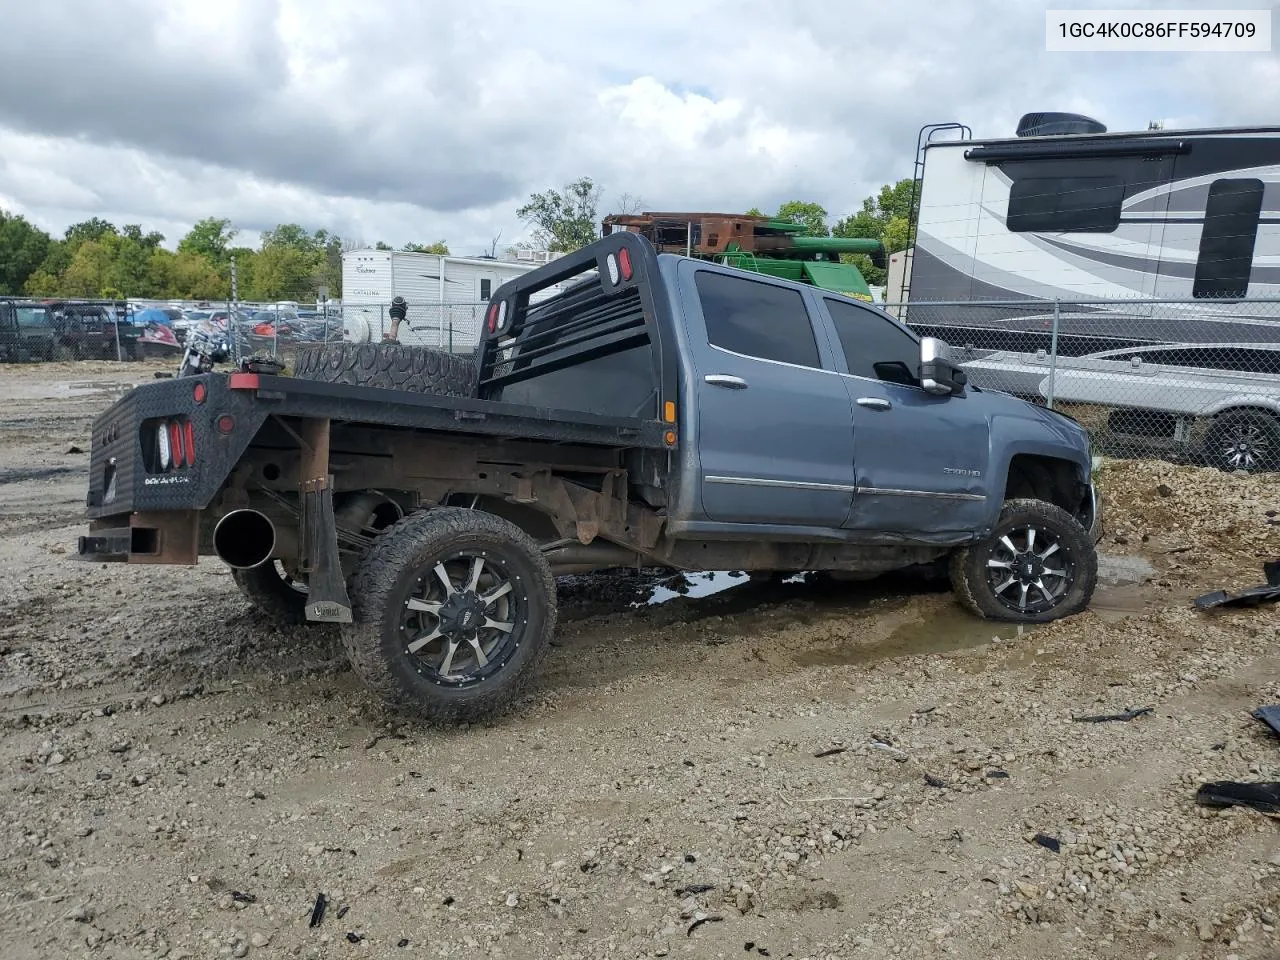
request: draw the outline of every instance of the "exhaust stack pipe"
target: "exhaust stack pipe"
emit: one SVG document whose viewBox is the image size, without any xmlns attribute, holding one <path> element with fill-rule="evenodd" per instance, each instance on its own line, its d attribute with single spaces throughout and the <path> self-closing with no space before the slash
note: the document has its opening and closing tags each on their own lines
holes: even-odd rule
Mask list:
<svg viewBox="0 0 1280 960">
<path fill-rule="evenodd" d="M 218 520 L 213 533 L 213 545 L 216 555 L 234 569 L 251 569 L 264 563 L 272 556 L 276 545 L 276 530 L 274 524 L 265 514 L 253 509 L 239 509 L 230 512 Z"/>
</svg>

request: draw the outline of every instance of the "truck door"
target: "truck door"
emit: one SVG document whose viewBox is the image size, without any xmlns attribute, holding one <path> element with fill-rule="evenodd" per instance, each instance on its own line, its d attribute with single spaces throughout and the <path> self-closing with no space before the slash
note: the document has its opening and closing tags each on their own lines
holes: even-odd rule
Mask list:
<svg viewBox="0 0 1280 960">
<path fill-rule="evenodd" d="M 796 288 L 762 279 L 751 279 L 686 261 L 679 268 L 695 377 L 690 389 L 694 397 L 702 506 L 708 520 L 735 523 L 765 523 L 837 528 L 848 518 L 853 492 L 853 434 L 849 396 L 834 368 L 835 355 L 822 327 L 815 329 L 806 295 Z"/>
<path fill-rule="evenodd" d="M 989 428 L 985 414 L 967 405 L 964 397 L 939 397 L 925 392 L 916 382 L 919 359 L 919 342 L 880 310 L 824 296 L 849 373 L 841 378 L 849 392 L 852 408 L 856 493 L 846 526 L 853 529 L 910 534 L 929 534 L 977 529 L 984 523 L 987 512 L 985 492 L 988 486 Z"/>
</svg>

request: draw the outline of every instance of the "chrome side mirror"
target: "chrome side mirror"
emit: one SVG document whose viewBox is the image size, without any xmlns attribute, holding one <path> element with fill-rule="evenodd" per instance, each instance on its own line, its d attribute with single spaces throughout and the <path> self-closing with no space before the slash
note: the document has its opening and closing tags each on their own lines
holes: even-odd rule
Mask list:
<svg viewBox="0 0 1280 960">
<path fill-rule="evenodd" d="M 920 344 L 920 382 L 924 390 L 932 395 L 949 396 L 961 393 L 967 381 L 967 377 L 963 370 L 950 361 L 950 347 L 942 339 L 931 337 L 923 337 Z"/>
</svg>

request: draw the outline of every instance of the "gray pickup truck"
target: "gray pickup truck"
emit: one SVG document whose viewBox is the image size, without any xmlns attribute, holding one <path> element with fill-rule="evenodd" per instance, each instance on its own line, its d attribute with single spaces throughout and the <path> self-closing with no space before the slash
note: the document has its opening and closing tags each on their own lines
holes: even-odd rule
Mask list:
<svg viewBox="0 0 1280 960">
<path fill-rule="evenodd" d="M 356 672 L 388 703 L 436 721 L 474 720 L 504 707 L 525 687 L 555 628 L 557 574 L 639 565 L 687 570 L 820 571 L 859 578 L 924 563 L 947 562 L 959 600 L 980 617 L 1040 623 L 1082 611 L 1094 592 L 1100 514 L 1086 432 L 1070 417 L 968 384 L 939 341 L 919 338 L 875 307 L 804 285 L 655 251 L 644 238 L 622 232 L 502 285 L 491 300 L 474 358 L 391 344 L 330 344 L 304 348 L 290 377 L 252 366 L 143 385 L 116 402 L 94 424 L 83 559 L 190 565 L 211 554 L 229 564 L 242 591 L 264 614 L 287 622 L 336 621 Z"/>
</svg>

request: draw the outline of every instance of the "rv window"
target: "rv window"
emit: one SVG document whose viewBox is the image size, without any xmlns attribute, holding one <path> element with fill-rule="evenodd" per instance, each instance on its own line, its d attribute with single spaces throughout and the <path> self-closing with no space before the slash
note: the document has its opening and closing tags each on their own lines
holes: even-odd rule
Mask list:
<svg viewBox="0 0 1280 960">
<path fill-rule="evenodd" d="M 1135 351 L 1135 355 L 1149 363 L 1232 371 L 1273 374 L 1280 373 L 1280 345 L 1270 349 L 1231 346 L 1178 346 L 1161 349 Z"/>
<path fill-rule="evenodd" d="M 483 301 L 488 301 L 491 296 L 491 287 L 492 281 L 488 278 L 480 278 L 480 299 Z"/>
<path fill-rule="evenodd" d="M 850 373 L 856 376 L 912 385 L 916 385 L 921 351 L 916 340 L 874 309 L 862 307 L 830 298 L 823 298 L 834 322 Z"/>
<path fill-rule="evenodd" d="M 1193 298 L 1241 298 L 1247 295 L 1263 195 L 1263 182 L 1259 179 L 1220 179 L 1213 182 L 1209 191 L 1193 287 Z"/>
<path fill-rule="evenodd" d="M 1007 216 L 1007 228 L 1012 232 L 1111 232 L 1118 228 L 1124 191 L 1123 181 L 1117 177 L 1097 177 L 1077 176 L 1057 178 L 1028 178 L 1015 180 L 1011 186 Z"/>
<path fill-rule="evenodd" d="M 701 269 L 696 275 L 696 284 L 705 320 L 708 340 L 711 344 L 746 356 L 817 368 L 821 367 L 817 345 L 803 296 L 799 291 Z"/>
</svg>

